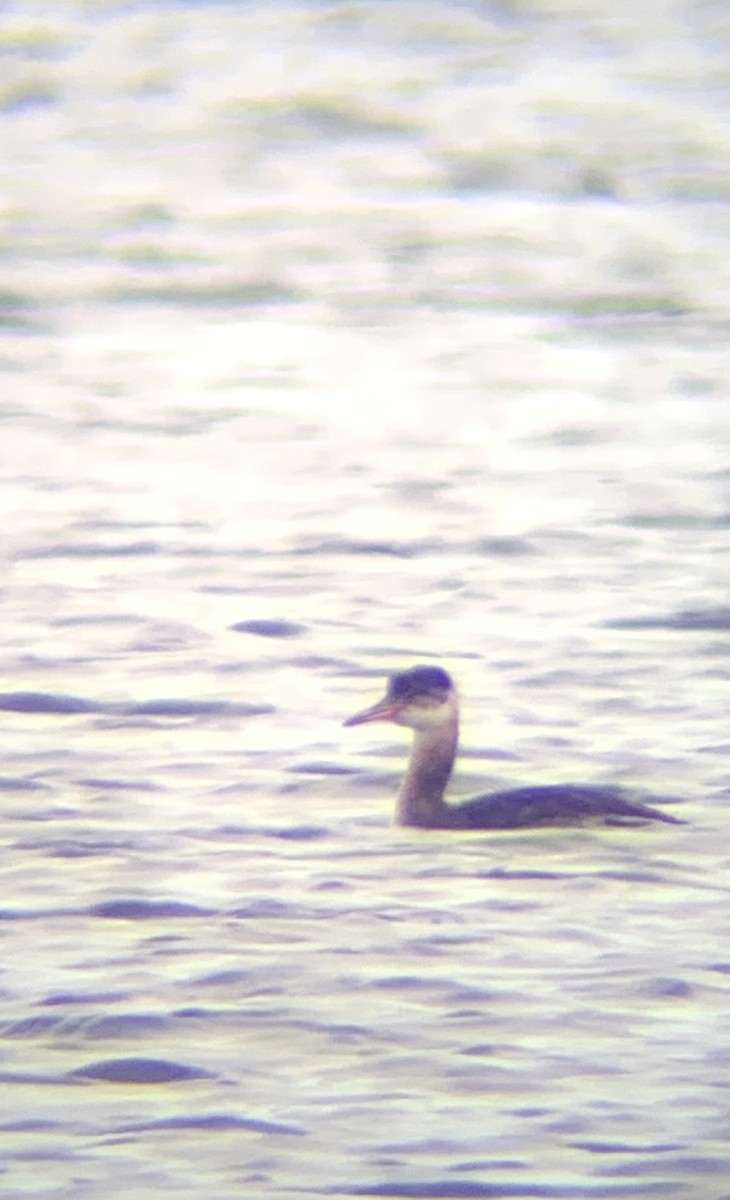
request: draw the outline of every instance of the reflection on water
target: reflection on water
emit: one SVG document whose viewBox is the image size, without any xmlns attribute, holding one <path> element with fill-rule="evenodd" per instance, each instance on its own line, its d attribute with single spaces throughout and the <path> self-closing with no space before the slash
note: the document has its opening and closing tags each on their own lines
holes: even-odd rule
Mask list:
<svg viewBox="0 0 730 1200">
<path fill-rule="evenodd" d="M 396 4 L 160 7 L 12 16 L 4 87 L 7 247 L 2 322 L 3 679 L 3 1053 L 5 1194 L 78 1197 L 186 1195 L 562 1196 L 695 1197 L 729 1174 L 723 1077 L 727 1024 L 726 883 L 728 446 L 725 212 L 721 185 L 726 101 L 716 82 L 726 33 L 711 8 L 613 19 L 605 14 Z M 388 671 L 419 661 L 441 663 L 459 682 L 466 723 L 452 798 L 527 783 L 625 784 L 679 802 L 683 828 L 458 835 L 392 830 L 388 819 L 405 749 L 401 731 L 374 728 L 354 745 L 340 727 Z"/>
</svg>

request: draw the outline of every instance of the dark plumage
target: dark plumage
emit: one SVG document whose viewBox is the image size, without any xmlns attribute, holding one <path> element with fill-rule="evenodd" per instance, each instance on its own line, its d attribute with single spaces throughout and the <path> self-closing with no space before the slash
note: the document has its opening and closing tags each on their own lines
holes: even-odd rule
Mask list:
<svg viewBox="0 0 730 1200">
<path fill-rule="evenodd" d="M 620 790 L 571 784 L 523 787 L 481 796 L 456 805 L 446 804 L 444 791 L 453 767 L 458 741 L 458 700 L 450 675 L 440 667 L 418 666 L 391 676 L 385 696 L 378 703 L 346 720 L 348 726 L 381 720 L 391 721 L 412 728 L 414 737 L 408 768 L 399 793 L 396 811 L 396 823 L 427 828 L 461 829 L 511 829 L 556 825 L 578 825 L 596 823 L 615 826 L 637 825 L 652 821 L 684 825 L 682 820 L 651 806 L 628 799 Z"/>
</svg>

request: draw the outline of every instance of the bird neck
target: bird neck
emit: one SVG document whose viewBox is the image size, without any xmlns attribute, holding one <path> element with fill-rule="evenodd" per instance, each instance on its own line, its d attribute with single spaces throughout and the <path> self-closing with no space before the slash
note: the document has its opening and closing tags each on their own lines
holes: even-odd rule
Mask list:
<svg viewBox="0 0 730 1200">
<path fill-rule="evenodd" d="M 454 711 L 448 721 L 440 726 L 425 730 L 415 730 L 408 767 L 398 795 L 394 824 L 427 828 L 444 827 L 450 824 L 451 810 L 444 800 L 444 792 L 453 767 L 458 741 L 458 713 Z"/>
</svg>

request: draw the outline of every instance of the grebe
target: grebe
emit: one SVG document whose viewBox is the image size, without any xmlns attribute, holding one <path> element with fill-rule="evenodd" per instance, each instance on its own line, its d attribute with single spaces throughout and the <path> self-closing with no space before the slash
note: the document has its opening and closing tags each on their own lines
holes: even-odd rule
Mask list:
<svg viewBox="0 0 730 1200">
<path fill-rule="evenodd" d="M 444 791 L 452 770 L 458 743 L 458 700 L 452 680 L 445 670 L 431 666 L 417 666 L 391 676 L 385 697 L 372 706 L 346 720 L 345 727 L 376 721 L 390 721 L 414 730 L 413 744 L 407 771 L 398 795 L 395 818 L 397 825 L 445 829 L 510 829 L 544 825 L 577 825 L 587 822 L 614 825 L 634 825 L 654 820 L 677 824 L 684 822 L 655 808 L 627 800 L 617 791 L 598 787 L 570 785 L 529 786 L 478 797 L 457 805 L 448 805 L 444 799 Z"/>
</svg>

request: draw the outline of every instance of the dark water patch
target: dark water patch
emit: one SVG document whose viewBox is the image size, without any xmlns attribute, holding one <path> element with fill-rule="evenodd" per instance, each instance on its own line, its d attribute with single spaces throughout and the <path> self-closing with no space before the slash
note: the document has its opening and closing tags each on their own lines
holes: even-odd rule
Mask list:
<svg viewBox="0 0 730 1200">
<path fill-rule="evenodd" d="M 168 654 L 187 647 L 196 639 L 197 635 L 195 631 L 174 629 L 154 629 L 148 630 L 128 642 L 127 649 L 129 653 L 138 654 Z"/>
<path fill-rule="evenodd" d="M 230 912 L 230 916 L 244 920 L 257 919 L 306 920 L 315 921 L 333 921 L 360 911 L 351 907 L 318 907 L 297 902 L 287 903 L 269 896 L 257 897 Z M 381 914 L 375 913 L 376 920 Z M 412 916 L 411 909 L 408 914 Z"/>
<path fill-rule="evenodd" d="M 64 715 L 103 712 L 103 707 L 95 702 L 73 696 L 60 694 L 19 691 L 21 692 L 0 693 L 0 710 L 27 713 L 60 714 Z"/>
<path fill-rule="evenodd" d="M 46 808 L 27 808 L 7 813 L 6 815 L 14 820 L 32 823 L 52 822 L 75 818 L 79 815 L 79 809 L 58 805 Z"/>
<path fill-rule="evenodd" d="M 193 982 L 196 987 L 229 987 L 242 984 L 249 984 L 251 977 L 251 973 L 245 970 L 233 969 L 216 972 L 196 978 Z"/>
<path fill-rule="evenodd" d="M 60 836 L 50 831 L 47 835 L 41 833 L 20 838 L 14 843 L 15 848 L 43 854 L 50 857 L 80 857 L 100 855 L 115 855 L 121 852 L 134 852 L 139 850 L 139 839 L 126 834 L 97 836 L 90 833 L 70 837 Z M 58 810 L 53 813 L 54 818 L 73 817 L 78 815 L 78 810 Z M 27 819 L 26 815 L 14 813 L 15 819 Z M 49 816 L 44 820 L 52 820 Z"/>
<path fill-rule="evenodd" d="M 570 877 L 568 872 L 542 870 L 538 869 L 513 869 L 496 867 L 487 870 L 477 872 L 477 878 L 484 879 L 511 880 L 562 880 Z M 483 903 L 491 904 L 492 900 Z"/>
<path fill-rule="evenodd" d="M 500 1198 L 523 1197 L 543 1198 L 547 1200 L 613 1200 L 620 1197 L 655 1196 L 671 1196 L 684 1189 L 682 1184 L 663 1182 L 640 1185 L 561 1185 L 512 1183 L 488 1183 L 448 1180 L 328 1187 L 320 1190 L 318 1194 L 331 1195 L 392 1197 L 410 1200 L 495 1200 Z"/>
<path fill-rule="evenodd" d="M 659 977 L 645 981 L 638 990 L 640 994 L 651 999 L 665 999 L 669 1000 L 682 999 L 689 999 L 694 995 L 692 986 L 682 979 L 669 977 Z"/>
<path fill-rule="evenodd" d="M 574 684 L 576 680 L 576 673 L 573 669 L 555 668 L 550 670 L 528 675 L 521 675 L 519 679 L 519 688 L 548 688 L 553 686 L 570 685 Z M 558 747 L 571 745 L 571 739 L 562 737 L 553 737 L 548 740 L 548 744 Z"/>
<path fill-rule="evenodd" d="M 452 1156 L 459 1153 L 462 1149 L 462 1142 L 453 1138 L 439 1137 L 430 1137 L 416 1138 L 405 1141 L 385 1143 L 379 1147 L 380 1150 L 398 1158 L 405 1156 L 410 1157 L 414 1155 L 426 1153 L 431 1154 L 437 1153 L 443 1156 Z"/>
<path fill-rule="evenodd" d="M 300 637 L 308 631 L 308 626 L 293 621 L 266 619 L 257 619 L 240 622 L 228 627 L 231 631 L 242 633 L 246 633 L 261 637 L 276 639 Z"/>
<path fill-rule="evenodd" d="M 366 138 L 372 136 L 382 145 L 386 137 L 391 134 L 396 140 L 394 148 L 399 148 L 403 136 L 411 129 L 411 119 L 409 115 L 354 112 L 336 99 L 318 99 L 305 100 L 297 109 L 297 121 L 305 125 L 310 133 L 324 140 L 343 142 L 347 139 L 354 139 L 354 144 L 358 143 L 361 136 Z"/>
<path fill-rule="evenodd" d="M 8 1161 L 22 1163 L 67 1162 L 75 1158 L 75 1152 L 70 1149 L 56 1148 L 51 1148 L 47 1146 L 37 1146 L 14 1150 L 6 1150 L 5 1153 Z M 0 1173 L 5 1169 L 0 1168 Z"/>
<path fill-rule="evenodd" d="M 720 756 L 723 758 L 730 756 L 730 743 L 726 742 L 718 742 L 701 746 L 695 748 L 695 753 L 711 756 Z M 723 803 L 727 801 L 730 796 L 730 779 L 726 776 L 722 775 L 718 778 L 715 794 Z M 726 674 L 723 670 L 722 675 L 723 681 L 727 678 Z M 713 678 L 715 673 L 712 673 Z"/>
<path fill-rule="evenodd" d="M 291 553 L 302 556 L 352 555 L 361 556 L 378 556 L 402 559 L 411 559 L 453 549 L 449 543 L 435 538 L 404 542 L 387 539 L 379 540 L 351 539 L 332 537 L 304 542 L 292 548 Z"/>
<path fill-rule="evenodd" d="M 212 830 L 205 830 L 199 835 L 203 840 L 219 842 L 241 841 L 253 838 L 270 838 L 288 841 L 312 841 L 332 836 L 333 831 L 327 827 L 306 824 L 290 826 L 257 826 L 236 824 L 217 827 Z"/>
<path fill-rule="evenodd" d="M 333 1041 L 346 1044 L 352 1041 L 358 1041 L 364 1039 L 370 1042 L 378 1042 L 382 1044 L 390 1044 L 401 1041 L 399 1036 L 394 1034 L 390 1035 L 376 1034 L 373 1029 L 366 1026 L 343 1023 L 334 1023 L 330 1021 L 312 1021 L 297 1020 L 288 1022 L 288 1027 L 319 1033 L 324 1033 Z"/>
<path fill-rule="evenodd" d="M 599 878 L 610 879 L 630 883 L 655 884 L 666 885 L 671 882 L 666 876 L 653 871 L 634 869 L 626 869 L 624 870 L 602 871 L 596 872 L 594 877 Z"/>
<path fill-rule="evenodd" d="M 90 788 L 95 790 L 114 791 L 142 791 L 149 792 L 162 790 L 160 786 L 147 779 L 134 781 L 96 777 L 88 777 L 75 780 L 77 786 Z"/>
<path fill-rule="evenodd" d="M 215 1077 L 213 1073 L 204 1069 L 168 1060 L 141 1057 L 103 1060 L 85 1065 L 70 1072 L 71 1078 L 96 1080 L 129 1084 L 157 1084 Z"/>
<path fill-rule="evenodd" d="M 23 791 L 49 791 L 50 789 L 48 785 L 32 777 L 0 777 L 0 792 Z"/>
<path fill-rule="evenodd" d="M 709 679 L 720 679 L 725 681 L 727 677 L 726 661 L 730 654 L 730 643 L 724 638 L 719 640 L 703 642 L 697 649 L 698 658 L 709 659 L 723 659 L 722 663 L 715 667 L 703 667 L 703 673 Z"/>
<path fill-rule="evenodd" d="M 678 1143 L 659 1143 L 652 1145 L 632 1145 L 620 1142 L 581 1141 L 570 1143 L 574 1148 L 580 1149 L 596 1155 L 611 1154 L 639 1154 L 665 1153 L 682 1149 Z"/>
<path fill-rule="evenodd" d="M 511 751 L 498 747 L 476 748 L 465 747 L 459 749 L 459 755 L 460 759 L 480 760 L 489 760 L 515 762 L 523 761 L 523 757 Z"/>
<path fill-rule="evenodd" d="M 481 556 L 512 557 L 522 557 L 536 553 L 536 549 L 527 539 L 518 537 L 481 537 L 463 547 L 466 552 Z"/>
<path fill-rule="evenodd" d="M 304 542 L 293 547 L 291 553 L 300 556 L 336 555 L 377 556 L 396 558 L 404 560 L 456 553 L 486 557 L 519 557 L 534 554 L 536 550 L 528 540 L 518 537 L 489 537 L 485 536 L 464 542 L 436 537 L 431 537 L 405 541 L 392 539 L 358 539 L 333 537 Z"/>
<path fill-rule="evenodd" d="M 251 585 L 243 585 L 201 583 L 198 588 L 199 593 L 228 596 L 242 596 L 251 597 Z M 268 552 L 253 546 L 247 546 L 236 549 L 235 558 L 245 557 L 247 561 L 268 556 Z"/>
<path fill-rule="evenodd" d="M 415 991 L 436 988 L 441 988 L 448 985 L 450 981 L 411 975 L 393 975 L 369 980 L 369 986 L 376 989 L 381 990 Z"/>
<path fill-rule="evenodd" d="M 33 336 L 46 332 L 46 325 L 40 321 L 40 308 L 36 304 L 34 299 L 20 292 L 3 288 L 0 292 L 0 328 L 11 330 L 14 336 L 28 335 Z M 0 415 L 0 419 L 10 421 L 21 419 L 27 420 L 27 413 L 23 410 L 10 409 Z"/>
<path fill-rule="evenodd" d="M 169 1028 L 170 1022 L 166 1017 L 156 1014 L 133 1014 L 112 1014 L 92 1018 L 84 1024 L 82 1032 L 89 1039 L 115 1039 L 129 1037 L 138 1037 L 161 1032 Z"/>
<path fill-rule="evenodd" d="M 46 1119 L 34 1118 L 29 1119 L 14 1121 L 0 1124 L 0 1132 L 25 1132 L 32 1133 L 37 1132 L 42 1133 L 63 1130 L 62 1123 Z"/>
<path fill-rule="evenodd" d="M 80 1081 L 68 1076 L 53 1075 L 28 1072 L 18 1072 L 0 1071 L 0 1084 L 25 1084 L 33 1086 L 58 1086 L 63 1087 L 80 1086 Z"/>
<path fill-rule="evenodd" d="M 105 626 L 130 625 L 138 626 L 142 618 L 134 614 L 86 614 L 86 615 L 55 618 L 48 623 L 53 627 L 65 628 Z"/>
<path fill-rule="evenodd" d="M 127 1133 L 159 1130 L 196 1129 L 211 1131 L 243 1130 L 259 1133 L 293 1136 L 305 1136 L 308 1131 L 301 1127 L 259 1118 L 236 1116 L 229 1114 L 201 1114 L 200 1116 L 184 1117 L 175 1117 L 120 1126 L 120 1132 Z"/>
<path fill-rule="evenodd" d="M 262 835 L 262 827 L 238 824 L 228 824 L 205 830 L 201 830 L 199 836 L 202 840 L 214 842 L 244 840 Z M 220 789 L 222 793 L 227 793 L 229 789 Z"/>
<path fill-rule="evenodd" d="M 381 789 L 385 792 L 394 792 L 400 777 L 396 773 L 386 771 L 355 767 L 348 777 L 348 789 L 355 787 L 365 790 Z M 377 749 L 371 750 L 367 748 L 360 752 L 366 755 L 371 754 L 375 757 L 379 758 L 388 756 L 387 748 L 381 752 Z M 392 755 L 392 757 L 400 757 L 399 751 Z"/>
<path fill-rule="evenodd" d="M 478 1171 L 487 1171 L 526 1170 L 527 1163 L 517 1160 L 484 1159 L 481 1160 L 468 1161 L 456 1163 L 449 1169 L 455 1173 Z"/>
<path fill-rule="evenodd" d="M 64 1021 L 63 1016 L 31 1016 L 24 1018 L 0 1024 L 0 1033 L 4 1038 L 12 1039 L 35 1038 L 51 1031 L 62 1025 Z"/>
<path fill-rule="evenodd" d="M 95 992 L 87 993 L 65 992 L 51 993 L 39 1003 L 44 1006 L 105 1005 L 109 1005 L 129 1000 L 129 994 L 124 992 Z"/>
<path fill-rule="evenodd" d="M 288 660 L 291 667 L 307 670 L 328 669 L 335 673 L 345 675 L 350 673 L 352 668 L 351 664 L 348 660 L 318 655 L 302 655 L 293 657 Z"/>
<path fill-rule="evenodd" d="M 203 521 L 194 520 L 164 521 L 155 517 L 150 520 L 142 520 L 138 521 L 126 519 L 81 518 L 74 520 L 71 527 L 76 531 L 112 532 L 125 531 L 145 531 L 151 528 L 171 530 L 176 533 L 179 529 L 210 532 L 211 525 Z M 85 423 L 86 428 L 109 429 L 117 431 L 121 428 L 145 434 L 149 432 L 153 425 L 123 420 L 117 411 L 111 421 L 100 419 L 91 420 Z M 166 430 L 166 425 L 161 425 L 158 431 L 164 434 Z M 112 617 L 111 620 L 127 620 L 123 614 L 120 618 Z"/>
<path fill-rule="evenodd" d="M 586 425 L 567 425 L 558 428 L 546 434 L 541 438 L 536 436 L 535 441 L 543 441 L 551 445 L 573 447 L 589 446 L 603 443 L 604 439 L 603 432 Z"/>
<path fill-rule="evenodd" d="M 193 279 L 186 279 L 177 271 L 174 284 L 151 282 L 148 267 L 138 278 L 135 285 L 108 287 L 103 294 L 104 298 L 113 304 L 121 303 L 126 307 L 136 304 L 140 306 L 168 304 L 178 309 L 230 309 L 236 306 L 247 308 L 255 306 L 294 305 L 301 302 L 303 294 L 285 285 L 267 282 L 231 283 L 227 278 L 219 279 L 209 270 L 204 284 L 196 272 Z M 168 423 L 161 427 L 162 431 L 180 436 L 194 436 L 200 432 L 200 419 L 171 428 Z"/>
<path fill-rule="evenodd" d="M 662 1164 L 663 1169 L 682 1173 L 700 1180 L 710 1175 L 720 1175 L 726 1178 L 730 1173 L 730 1157 L 699 1156 L 687 1155 L 686 1156 L 663 1159 Z M 602 1167 L 599 1173 L 604 1177 L 639 1177 L 654 1174 L 657 1169 L 656 1159 L 650 1158 L 644 1161 L 623 1162 Z M 703 1195 L 710 1196 L 706 1190 Z"/>
<path fill-rule="evenodd" d="M 115 710 L 123 715 L 134 716 L 192 717 L 207 716 L 220 716 L 243 717 L 270 714 L 276 710 L 271 705 L 239 702 L 177 699 L 154 699 L 148 701 L 120 706 Z"/>
<path fill-rule="evenodd" d="M 394 905 L 371 910 L 372 919 L 397 924 L 402 924 L 406 929 L 413 918 L 413 908 L 406 905 Z M 441 908 L 418 908 L 418 915 L 420 922 L 427 922 L 433 926 L 445 923 L 451 926 L 454 920 L 453 914 Z"/>
<path fill-rule="evenodd" d="M 121 839 L 117 841 L 107 840 L 84 841 L 79 839 L 65 839 L 44 843 L 28 840 L 16 843 L 17 848 L 28 849 L 38 852 L 42 852 L 47 858 L 74 859 L 115 856 L 122 852 L 135 852 L 139 847 L 131 840 Z"/>
<path fill-rule="evenodd" d="M 247 904 L 233 910 L 231 915 L 238 919 L 301 919 L 314 916 L 322 917 L 328 914 L 309 909 L 305 910 L 300 904 L 291 904 L 268 897 L 253 900 Z"/>
<path fill-rule="evenodd" d="M 720 514 L 702 513 L 687 511 L 671 511 L 664 513 L 627 513 L 616 522 L 619 525 L 642 529 L 672 529 L 707 530 L 719 528 L 727 528 L 730 518 L 727 513 Z"/>
<path fill-rule="evenodd" d="M 464 945 L 466 934 L 449 934 L 430 933 L 426 936 L 420 936 L 405 939 L 403 943 L 404 948 L 417 954 L 422 957 L 441 958 L 451 953 L 456 948 L 459 952 Z M 462 926 L 466 923 L 464 915 L 450 911 L 449 916 L 449 927 L 455 924 Z"/>
<path fill-rule="evenodd" d="M 301 763 L 292 765 L 286 768 L 286 773 L 299 774 L 305 774 L 329 776 L 350 776 L 358 773 L 358 768 L 349 767 L 339 763 L 315 761 L 316 762 Z"/>
<path fill-rule="evenodd" d="M 177 901 L 151 901 L 136 899 L 120 899 L 102 902 L 89 909 L 90 914 L 101 918 L 138 921 L 183 918 L 197 918 L 215 915 L 216 910 Z"/>
<path fill-rule="evenodd" d="M 456 985 L 449 990 L 446 998 L 449 1004 L 484 1004 L 503 1003 L 507 1000 L 512 1001 L 512 994 L 502 993 L 477 986 L 461 985 Z M 449 1019 L 458 1018 L 462 1015 L 463 1010 L 451 1010 L 447 1015 Z"/>
<path fill-rule="evenodd" d="M 14 555 L 15 560 L 30 560 L 68 558 L 138 557 L 161 554 L 165 549 L 162 543 L 151 540 L 122 543 L 85 542 L 81 543 L 63 543 L 55 542 L 50 545 L 22 550 Z"/>
<path fill-rule="evenodd" d="M 311 796 L 313 793 L 314 785 L 306 775 L 301 775 L 287 782 L 277 788 L 277 794 L 282 797 L 303 796 Z M 348 778 L 352 782 L 356 781 L 360 775 L 355 775 Z"/>
<path fill-rule="evenodd" d="M 730 631 L 730 607 L 718 606 L 699 609 L 688 609 L 662 615 L 618 618 L 602 623 L 605 628 L 634 630 L 653 629 L 662 629 L 684 631 Z"/>
<path fill-rule="evenodd" d="M 263 831 L 264 836 L 275 838 L 286 841 L 307 842 L 319 840 L 332 836 L 332 830 L 317 825 L 301 825 L 288 827 L 268 828 Z"/>
</svg>

